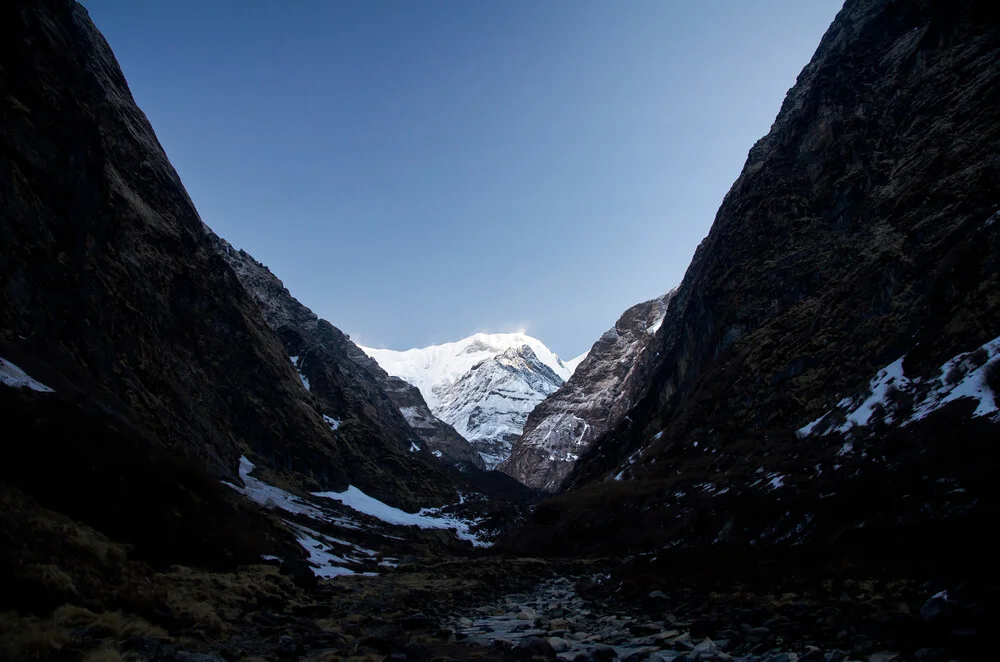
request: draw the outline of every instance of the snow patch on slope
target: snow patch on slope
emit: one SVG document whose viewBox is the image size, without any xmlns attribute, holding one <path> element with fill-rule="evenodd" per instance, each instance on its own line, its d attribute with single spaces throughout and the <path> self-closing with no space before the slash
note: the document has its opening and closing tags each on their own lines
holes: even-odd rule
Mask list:
<svg viewBox="0 0 1000 662">
<path fill-rule="evenodd" d="M 301 364 L 302 362 L 299 356 L 291 356 L 290 359 L 302 383 L 306 390 L 311 391 L 310 384 L 308 378 L 302 373 L 301 368 Z"/>
<path fill-rule="evenodd" d="M 471 542 L 474 546 L 485 547 L 492 544 L 481 540 L 469 529 L 478 522 L 461 519 L 443 512 L 442 508 L 426 508 L 415 514 L 406 513 L 373 498 L 353 487 L 342 493 L 329 492 L 312 494 L 318 500 L 314 503 L 250 475 L 256 466 L 247 457 L 240 457 L 239 473 L 244 485 L 240 486 L 223 481 L 228 486 L 262 507 L 287 513 L 282 519 L 293 531 L 298 542 L 308 552 L 311 569 L 316 576 L 326 578 L 353 574 L 374 575 L 364 569 L 371 569 L 379 556 L 378 552 L 318 530 L 332 525 L 344 531 L 341 535 L 347 535 L 348 531 L 379 535 L 387 539 L 400 539 L 381 526 L 351 516 L 352 511 L 369 515 L 387 524 L 401 526 L 416 526 L 427 529 L 453 529 L 459 539 Z M 325 498 L 339 503 L 328 507 L 323 505 Z M 303 525 L 301 517 L 314 522 L 309 526 Z M 460 503 L 464 502 L 464 496 L 460 495 Z"/>
<path fill-rule="evenodd" d="M 50 393 L 54 392 L 54 390 L 29 376 L 16 365 L 6 359 L 0 358 L 0 384 L 14 388 L 25 388 L 41 392 Z"/>
<path fill-rule="evenodd" d="M 296 539 L 309 555 L 309 564 L 314 575 L 321 578 L 331 578 L 339 576 L 360 574 L 366 576 L 377 576 L 375 572 L 357 572 L 343 565 L 352 562 L 356 563 L 357 559 L 349 559 L 333 553 L 333 546 L 327 542 L 328 537 L 304 526 L 292 524 Z"/>
<path fill-rule="evenodd" d="M 866 393 L 862 396 L 844 398 L 832 409 L 796 431 L 800 439 L 817 433 L 824 434 L 835 432 L 845 433 L 856 427 L 865 427 L 877 419 L 887 423 L 897 423 L 903 426 L 920 419 L 951 402 L 964 398 L 974 399 L 978 403 L 972 417 L 992 415 L 995 420 L 1000 418 L 1000 411 L 995 395 L 986 382 L 986 368 L 1000 356 L 1000 336 L 973 351 L 959 354 L 943 364 L 935 376 L 928 378 L 908 378 L 903 371 L 904 356 L 880 370 L 870 381 Z M 913 398 L 912 408 L 901 411 L 897 402 Z"/>
</svg>

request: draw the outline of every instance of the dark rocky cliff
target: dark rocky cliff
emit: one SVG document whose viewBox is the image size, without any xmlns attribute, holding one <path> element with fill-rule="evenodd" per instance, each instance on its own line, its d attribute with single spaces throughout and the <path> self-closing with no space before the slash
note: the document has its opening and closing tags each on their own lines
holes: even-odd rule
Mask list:
<svg viewBox="0 0 1000 662">
<path fill-rule="evenodd" d="M 0 11 L 3 102 L 0 110 L 0 242 L 5 248 L 0 256 L 4 286 L 0 294 L 0 337 L 7 350 L 49 374 L 56 391 L 77 393 L 128 419 L 162 444 L 203 464 L 217 476 L 236 480 L 238 455 L 252 449 L 269 458 L 276 468 L 300 471 L 331 487 L 347 486 L 343 468 L 322 459 L 333 438 L 321 417 L 301 400 L 302 388 L 280 344 L 224 261 L 217 255 L 205 228 L 144 115 L 136 106 L 109 47 L 79 4 L 54 1 L 35 3 L 5 3 Z"/>
<path fill-rule="evenodd" d="M 995 491 L 977 467 L 993 461 L 983 440 L 997 433 L 988 418 L 971 418 L 970 401 L 911 425 L 878 431 L 862 453 L 837 455 L 849 438 L 800 441 L 794 432 L 847 396 L 864 391 L 879 370 L 902 356 L 907 377 L 929 377 L 952 356 L 972 351 L 1000 333 L 1000 224 L 993 222 L 1000 202 L 1000 35 L 989 2 L 847 2 L 786 98 L 770 132 L 751 149 L 744 170 L 724 200 L 708 237 L 702 242 L 677 293 L 662 331 L 659 362 L 646 397 L 581 460 L 569 484 L 586 488 L 539 508 L 539 525 L 547 531 L 575 531 L 596 546 L 615 538 L 610 531 L 642 531 L 640 546 L 732 540 L 775 541 L 800 525 L 807 531 L 837 521 L 833 528 L 920 521 L 919 509 L 898 500 L 911 489 L 927 498 L 935 514 L 962 512 L 969 492 L 985 514 Z M 790 515 L 788 501 L 809 496 L 811 504 Z M 927 486 L 939 485 L 964 485 L 953 493 Z M 584 504 L 608 511 L 601 518 Z M 801 543 L 802 534 L 783 538 Z"/>
<path fill-rule="evenodd" d="M 4 434 L 0 478 L 43 504 L 93 524 L 112 523 L 125 541 L 156 547 L 129 518 L 140 503 L 147 505 L 149 532 L 179 531 L 171 518 L 185 514 L 191 530 L 174 536 L 199 548 L 185 559 L 258 560 L 265 543 L 244 544 L 216 519 L 239 509 L 218 479 L 239 483 L 238 457 L 249 454 L 260 468 L 292 488 L 342 490 L 351 482 L 400 507 L 438 505 L 455 498 L 454 484 L 436 469 L 408 452 L 410 430 L 378 385 L 352 363 L 302 365 L 324 389 L 310 394 L 290 360 L 288 347 L 299 341 L 307 361 L 316 344 L 341 349 L 350 342 L 330 325 L 314 320 L 315 339 L 273 332 L 258 305 L 217 250 L 216 241 L 197 213 L 143 113 L 136 106 L 112 52 L 81 6 L 66 0 L 5 3 L 0 8 L 0 300 L 0 354 L 57 391 L 53 396 L 12 389 L 1 402 L 11 435 Z M 164 481 L 192 497 L 188 505 L 144 491 Z M 232 526 L 269 532 L 269 525 L 231 513 Z M 343 428 L 336 431 L 324 415 L 343 411 Z M 103 500 L 96 485 L 116 485 Z M 219 538 L 217 548 L 202 543 Z M 69 487 L 87 491 L 86 499 Z M 288 541 L 287 532 L 271 536 Z"/>
</svg>

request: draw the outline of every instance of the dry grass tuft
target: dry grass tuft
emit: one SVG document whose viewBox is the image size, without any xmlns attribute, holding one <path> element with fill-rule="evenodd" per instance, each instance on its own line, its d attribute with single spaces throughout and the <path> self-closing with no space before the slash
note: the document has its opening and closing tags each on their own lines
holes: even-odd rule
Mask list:
<svg viewBox="0 0 1000 662">
<path fill-rule="evenodd" d="M 75 583 L 68 573 L 56 565 L 48 563 L 44 564 L 28 564 L 22 567 L 23 578 L 36 582 L 45 590 L 57 595 L 72 596 L 77 594 Z"/>
<path fill-rule="evenodd" d="M 125 658 L 117 649 L 110 645 L 106 645 L 98 649 L 91 651 L 84 656 L 83 662 L 125 662 Z"/>
<path fill-rule="evenodd" d="M 83 658 L 84 662 L 140 662 L 140 658 L 130 654 L 123 655 L 113 646 L 113 642 L 133 636 L 167 639 L 168 635 L 163 629 L 152 625 L 143 619 L 118 612 L 96 613 L 81 607 L 67 604 L 56 609 L 49 619 L 35 616 L 23 616 L 13 612 L 0 612 L 0 661 L 20 662 L 24 660 L 79 659 L 79 652 L 72 650 L 74 641 L 71 632 L 81 628 L 88 628 L 90 637 L 104 641 L 102 646 L 88 652 Z"/>
<path fill-rule="evenodd" d="M 161 602 L 156 580 L 147 565 L 128 559 L 128 547 L 114 542 L 94 529 L 61 514 L 45 508 L 13 487 L 0 481 L 0 537 L 20 541 L 16 553 L 8 556 L 11 563 L 10 570 L 19 585 L 17 593 L 0 594 L 0 609 L 13 607 L 38 614 L 45 613 L 66 602 L 78 602 L 94 608 L 112 602 L 135 604 L 156 604 Z"/>
<path fill-rule="evenodd" d="M 162 639 L 166 639 L 168 635 L 166 631 L 139 617 L 124 614 L 120 611 L 96 613 L 84 608 L 71 605 L 64 605 L 53 612 L 53 621 L 69 629 L 84 627 L 89 627 L 97 637 L 113 637 L 117 639 L 121 639 L 133 636 L 139 636 Z"/>
<path fill-rule="evenodd" d="M 289 578 L 281 574 L 273 566 L 262 565 L 244 567 L 233 573 L 213 573 L 175 565 L 162 579 L 167 589 L 166 602 L 175 615 L 188 621 L 193 629 L 212 635 L 229 634 L 232 623 L 239 621 L 242 616 L 270 604 L 293 604 L 300 595 L 300 591 Z"/>
<path fill-rule="evenodd" d="M 13 612 L 0 613 L 0 660 L 20 661 L 25 660 L 45 660 L 59 653 L 70 641 L 69 632 L 55 624 L 33 617 L 23 617 Z"/>
</svg>

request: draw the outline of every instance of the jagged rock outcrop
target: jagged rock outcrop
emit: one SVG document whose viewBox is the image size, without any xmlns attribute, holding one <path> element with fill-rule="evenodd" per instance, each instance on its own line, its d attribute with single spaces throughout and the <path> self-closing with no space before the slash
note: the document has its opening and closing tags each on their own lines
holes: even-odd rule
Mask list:
<svg viewBox="0 0 1000 662">
<path fill-rule="evenodd" d="M 619 319 L 594 345 L 569 380 L 532 410 L 510 455 L 498 468 L 529 487 L 556 492 L 580 457 L 594 440 L 617 425 L 648 387 L 650 372 L 656 364 L 657 353 L 647 349 L 656 344 L 656 337 L 668 312 L 673 290 L 664 295 L 629 308 Z"/>
<path fill-rule="evenodd" d="M 930 383 L 942 365 L 967 362 L 962 357 L 1000 334 L 1000 223 L 995 222 L 1000 198 L 1000 66 L 1000 36 L 990 3 L 973 0 L 951 3 L 848 0 L 788 95 L 769 133 L 751 149 L 744 169 L 722 203 L 710 233 L 697 250 L 664 323 L 650 389 L 615 428 L 594 443 L 569 480 L 569 487 L 587 487 L 538 509 L 540 539 L 553 540 L 569 532 L 596 544 L 612 539 L 609 532 L 642 532 L 642 545 L 762 544 L 845 541 L 838 532 L 863 528 L 866 537 L 910 530 L 926 537 L 934 524 L 969 533 L 974 522 L 996 505 L 992 487 L 981 467 L 994 461 L 984 441 L 997 433 L 972 398 L 959 398 L 934 415 L 900 428 L 900 417 L 870 433 L 863 427 L 819 438 L 799 439 L 794 432 L 856 393 L 863 395 L 898 358 L 905 378 Z"/>
<path fill-rule="evenodd" d="M 479 451 L 487 469 L 492 469 L 508 456 L 513 443 L 520 434 L 528 414 L 537 404 L 554 391 L 572 374 L 572 369 L 540 341 L 522 333 L 479 334 L 455 342 L 403 351 L 362 348 L 390 374 L 399 377 L 418 388 L 435 416 L 450 425 Z"/>
</svg>

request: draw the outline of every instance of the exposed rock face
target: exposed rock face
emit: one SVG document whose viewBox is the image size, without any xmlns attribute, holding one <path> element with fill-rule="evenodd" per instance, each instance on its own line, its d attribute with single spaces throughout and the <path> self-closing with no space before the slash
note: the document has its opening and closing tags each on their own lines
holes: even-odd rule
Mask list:
<svg viewBox="0 0 1000 662">
<path fill-rule="evenodd" d="M 389 374 L 399 377 L 418 388 L 435 416 L 451 425 L 479 451 L 487 469 L 492 469 L 509 455 L 513 443 L 520 434 L 529 412 L 572 374 L 572 369 L 540 341 L 521 333 L 479 334 L 455 342 L 404 351 L 364 348 Z"/>
<path fill-rule="evenodd" d="M 507 459 L 498 468 L 528 486 L 548 491 L 557 491 L 580 457 L 593 441 L 618 424 L 648 387 L 650 372 L 656 364 L 657 352 L 648 350 L 655 343 L 673 296 L 672 292 L 632 307 L 594 345 L 567 382 L 530 412 L 521 437 Z"/>
<path fill-rule="evenodd" d="M 793 433 L 849 396 L 867 390 L 879 372 L 901 357 L 906 379 L 932 378 L 940 366 L 996 337 L 1000 329 L 1000 223 L 995 222 L 1000 196 L 1000 66 L 1000 36 L 988 2 L 852 2 L 847 2 L 785 100 L 771 131 L 751 149 L 745 168 L 722 203 L 710 233 L 699 248 L 672 303 L 660 337 L 659 357 L 648 393 L 614 429 L 594 443 L 569 480 L 574 487 L 614 477 L 624 479 L 584 491 L 602 504 L 617 503 L 604 523 L 618 531 L 634 525 L 662 543 L 801 541 L 812 532 L 865 525 L 865 532 L 926 523 L 975 504 L 981 514 L 992 489 L 977 466 L 993 462 L 980 442 L 997 432 L 986 417 L 972 418 L 977 402 L 961 398 L 935 416 L 907 425 L 799 441 Z M 568 495 L 558 503 L 576 514 L 564 517 L 557 535 L 581 524 L 586 507 Z M 848 434 L 866 437 L 861 448 L 838 456 Z M 965 491 L 929 490 L 924 480 L 936 480 Z M 539 518 L 551 524 L 555 512 L 540 507 Z M 588 535 L 595 543 L 608 533 L 591 527 Z M 629 512 L 642 513 L 642 521 L 627 521 Z M 927 514 L 911 503 L 932 503 Z M 960 452 L 950 440 L 968 440 Z"/>
</svg>

